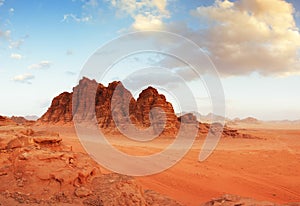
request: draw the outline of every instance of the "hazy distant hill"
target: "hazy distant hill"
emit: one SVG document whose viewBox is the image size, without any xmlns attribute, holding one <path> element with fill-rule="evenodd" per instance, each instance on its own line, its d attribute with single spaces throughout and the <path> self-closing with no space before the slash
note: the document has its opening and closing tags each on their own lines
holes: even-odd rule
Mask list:
<svg viewBox="0 0 300 206">
<path fill-rule="evenodd" d="M 25 119 L 33 121 L 36 121 L 39 117 L 35 115 L 28 115 L 24 117 Z"/>
<path fill-rule="evenodd" d="M 193 111 L 195 112 L 190 112 L 195 115 L 198 121 L 204 123 L 212 123 L 213 118 L 214 116 L 214 122 L 223 122 L 225 119 L 225 123 L 232 120 L 229 119 L 224 117 L 223 117 L 219 115 L 215 115 L 212 113 L 208 113 L 207 115 L 203 115 L 198 112 L 197 112 Z M 178 113 L 175 115 L 180 116 L 186 114 L 185 112 L 181 113 Z"/>
</svg>

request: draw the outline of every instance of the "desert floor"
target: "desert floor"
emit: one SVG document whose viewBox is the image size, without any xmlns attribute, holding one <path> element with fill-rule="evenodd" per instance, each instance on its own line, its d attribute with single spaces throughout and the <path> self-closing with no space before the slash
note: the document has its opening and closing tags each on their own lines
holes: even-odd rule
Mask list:
<svg viewBox="0 0 300 206">
<path fill-rule="evenodd" d="M 191 149 L 183 159 L 174 166 L 161 173 L 144 177 L 137 177 L 137 180 L 142 184 L 144 188 L 151 189 L 168 196 L 186 205 L 199 205 L 199 203 L 208 201 L 223 194 L 233 194 L 253 198 L 259 200 L 265 200 L 278 203 L 295 202 L 300 202 L 300 129 L 273 129 L 249 128 L 241 131 L 259 137 L 259 139 L 223 138 L 219 143 L 216 149 L 210 157 L 203 162 L 198 162 L 198 157 L 204 138 L 202 137 L 196 139 Z M 119 149 L 129 154 L 136 155 L 146 155 L 155 153 L 164 149 L 171 141 L 170 139 L 162 139 L 147 143 L 138 143 L 127 140 L 121 137 L 110 137 L 110 141 Z M 72 145 L 73 150 L 80 151 L 84 150 L 80 143 L 73 127 L 67 126 L 53 126 L 49 127 L 39 126 L 35 126 L 34 130 L 49 130 L 59 132 L 61 136 L 67 144 Z M 102 167 L 102 172 L 108 173 L 111 172 Z"/>
</svg>

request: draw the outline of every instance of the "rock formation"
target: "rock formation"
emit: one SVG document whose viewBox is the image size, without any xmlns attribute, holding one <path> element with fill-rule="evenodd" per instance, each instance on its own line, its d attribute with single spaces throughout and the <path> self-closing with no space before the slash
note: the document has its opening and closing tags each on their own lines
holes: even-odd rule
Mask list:
<svg viewBox="0 0 300 206">
<path fill-rule="evenodd" d="M 1 116 L 0 114 L 0 126 L 15 125 L 17 124 L 9 118 L 4 116 Z"/>
<path fill-rule="evenodd" d="M 158 93 L 156 89 L 152 87 L 148 87 L 147 89 L 143 90 L 139 96 L 133 109 L 133 116 L 135 117 L 136 121 L 135 121 L 137 126 L 148 127 L 152 124 L 153 128 L 153 132 L 157 134 L 159 131 L 163 131 L 164 134 L 171 135 L 175 135 L 179 126 L 179 123 L 175 114 L 172 104 L 166 101 L 166 99 L 164 95 Z"/>
<path fill-rule="evenodd" d="M 50 123 L 64 123 L 71 122 L 72 120 L 72 93 L 65 92 L 61 94 L 53 99 L 52 103 L 47 112 L 39 119 L 38 120 L 39 122 Z"/>
<path fill-rule="evenodd" d="M 167 102 L 165 96 L 158 93 L 156 89 L 149 87 L 141 92 L 137 100 L 134 99 L 129 91 L 123 86 L 121 82 L 112 82 L 106 87 L 101 84 L 98 84 L 96 81 L 83 78 L 73 90 L 73 93 L 69 93 L 65 92 L 54 98 L 50 107 L 46 113 L 38 120 L 38 123 L 57 123 L 64 124 L 71 123 L 73 119 L 72 108 L 73 107 L 75 116 L 77 121 L 90 121 L 95 114 L 100 128 L 107 129 L 107 128 L 111 129 L 116 127 L 116 125 L 125 125 L 131 122 L 137 127 L 148 128 L 152 122 L 154 133 L 163 129 L 166 134 L 175 134 L 179 124 L 171 103 Z M 72 100 L 73 94 L 76 97 L 73 102 Z M 95 97 L 95 102 L 91 101 L 92 97 Z M 165 117 L 166 122 L 163 121 Z"/>
<path fill-rule="evenodd" d="M 111 83 L 106 87 L 105 86 L 87 78 L 83 78 L 76 87 L 74 87 L 72 93 L 65 92 L 54 98 L 50 107 L 46 113 L 37 121 L 40 124 L 68 124 L 72 123 L 74 119 L 78 122 L 86 122 L 90 123 L 92 121 L 97 122 L 99 126 L 104 132 L 117 133 L 119 134 L 119 130 L 123 128 L 128 128 L 129 125 L 142 129 L 150 128 L 150 132 L 154 134 L 159 134 L 172 137 L 176 136 L 180 123 L 189 124 L 195 123 L 199 129 L 199 134 L 207 134 L 211 125 L 199 123 L 194 115 L 190 113 L 177 117 L 174 111 L 172 104 L 166 100 L 165 96 L 159 93 L 155 88 L 151 87 L 145 88 L 140 94 L 136 101 L 130 92 L 123 86 L 121 82 L 116 81 Z M 231 130 L 225 127 L 223 136 L 242 137 L 236 130 Z"/>
<path fill-rule="evenodd" d="M 21 116 L 12 116 L 10 119 L 18 125 L 25 125 L 29 126 L 34 124 L 36 122 L 32 120 L 27 120 L 27 119 Z"/>
</svg>

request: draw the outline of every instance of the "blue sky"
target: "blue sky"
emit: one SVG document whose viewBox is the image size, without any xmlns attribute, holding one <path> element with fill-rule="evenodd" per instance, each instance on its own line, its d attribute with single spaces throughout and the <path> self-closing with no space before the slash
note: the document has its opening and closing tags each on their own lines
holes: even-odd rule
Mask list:
<svg viewBox="0 0 300 206">
<path fill-rule="evenodd" d="M 168 31 L 176 33 L 192 40 L 205 49 L 216 66 L 222 80 L 226 101 L 226 113 L 229 118 L 253 116 L 263 120 L 278 119 L 300 119 L 300 66 L 299 62 L 300 50 L 300 3 L 296 0 L 285 1 L 277 0 L 238 0 L 234 1 L 194 0 L 149 0 L 145 1 L 129 0 L 35 0 L 31 1 L 11 0 L 0 0 L 0 89 L 1 95 L 0 114 L 9 116 L 14 115 L 42 115 L 50 105 L 52 98 L 64 91 L 71 91 L 76 84 L 80 71 L 87 60 L 100 46 L 117 37 L 133 31 L 154 30 Z M 200 113 L 206 114 L 211 111 L 210 101 L 207 94 L 203 88 L 192 88 L 198 91 L 197 95 Z M 115 75 L 113 79 L 119 79 Z"/>
</svg>

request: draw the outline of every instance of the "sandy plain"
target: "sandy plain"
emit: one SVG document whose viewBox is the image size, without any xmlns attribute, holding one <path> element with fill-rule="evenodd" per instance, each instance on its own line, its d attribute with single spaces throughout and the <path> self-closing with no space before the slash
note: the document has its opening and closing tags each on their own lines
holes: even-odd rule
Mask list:
<svg viewBox="0 0 300 206">
<path fill-rule="evenodd" d="M 172 167 L 160 173 L 153 175 L 141 177 L 136 177 L 137 181 L 145 188 L 153 190 L 170 197 L 185 205 L 198 205 L 211 199 L 226 194 L 233 194 L 253 198 L 258 200 L 267 201 L 278 203 L 300 202 L 300 128 L 295 127 L 279 128 L 272 128 L 269 124 L 268 129 L 250 126 L 246 129 L 239 128 L 240 132 L 253 135 L 258 138 L 253 139 L 233 138 L 222 138 L 214 151 L 209 158 L 202 162 L 198 162 L 198 156 L 202 146 L 205 136 L 197 137 L 188 153 L 176 164 Z M 174 140 L 171 138 L 159 138 L 153 141 L 144 143 L 135 142 L 119 136 L 108 137 L 111 144 L 120 150 L 128 154 L 142 156 L 156 153 L 162 150 Z M 72 146 L 73 150 L 78 151 L 85 151 L 80 143 L 73 126 L 34 126 L 33 130 L 48 130 L 60 133 L 60 135 L 67 144 Z M 106 173 L 112 172 L 101 166 L 101 172 Z"/>
</svg>

